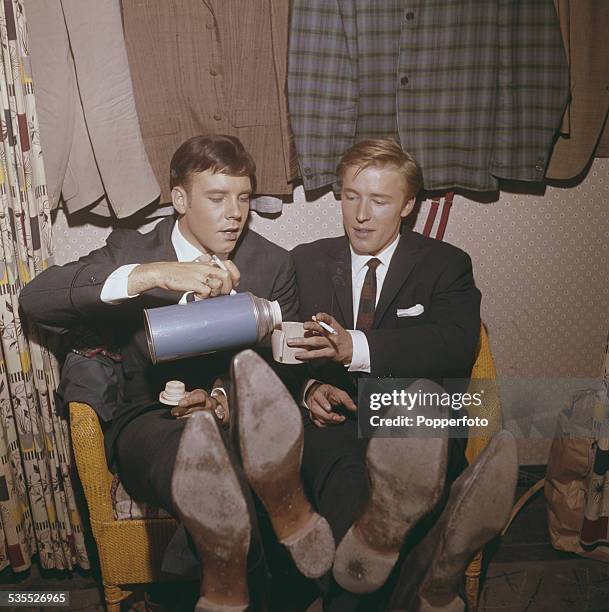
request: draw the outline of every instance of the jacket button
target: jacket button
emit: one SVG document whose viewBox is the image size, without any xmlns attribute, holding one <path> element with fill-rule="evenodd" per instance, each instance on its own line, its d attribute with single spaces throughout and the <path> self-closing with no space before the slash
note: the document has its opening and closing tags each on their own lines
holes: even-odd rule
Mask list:
<svg viewBox="0 0 609 612">
<path fill-rule="evenodd" d="M 213 119 L 217 121 L 219 121 L 223 118 L 222 117 L 219 113 L 217 113 L 213 115 Z"/>
<path fill-rule="evenodd" d="M 402 84 L 404 86 L 408 84 L 409 80 L 410 79 L 406 76 L 403 76 L 400 80 L 401 86 Z"/>
<path fill-rule="evenodd" d="M 406 20 L 410 21 L 414 19 L 414 12 L 411 11 L 406 14 Z"/>
<path fill-rule="evenodd" d="M 93 284 L 96 282 L 96 277 L 92 275 L 89 277 L 89 281 L 92 285 Z"/>
</svg>

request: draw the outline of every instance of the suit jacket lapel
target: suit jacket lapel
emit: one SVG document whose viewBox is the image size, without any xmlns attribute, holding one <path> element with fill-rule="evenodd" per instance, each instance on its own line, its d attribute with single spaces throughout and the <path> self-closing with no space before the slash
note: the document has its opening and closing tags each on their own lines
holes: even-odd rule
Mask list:
<svg viewBox="0 0 609 612">
<path fill-rule="evenodd" d="M 333 261 L 330 270 L 332 283 L 334 288 L 334 296 L 333 303 L 336 303 L 342 317 L 342 322 L 338 317 L 334 317 L 347 329 L 353 329 L 353 304 L 352 289 L 351 256 L 347 239 L 346 237 L 339 242 L 335 251 L 331 254 Z"/>
<path fill-rule="evenodd" d="M 235 249 L 232 253 L 230 257 L 241 273 L 241 282 L 235 291 L 239 293 L 249 291 L 255 292 L 257 288 L 262 281 L 261 277 L 265 272 L 264 268 L 256 264 L 258 254 L 257 253 L 256 242 L 253 238 L 247 226 L 246 226 Z"/>
<path fill-rule="evenodd" d="M 376 307 L 373 328 L 377 328 L 391 303 L 407 280 L 413 269 L 424 253 L 426 248 L 416 239 L 416 235 L 410 230 L 404 230 L 394 254 L 391 260 L 378 303 Z"/>
</svg>

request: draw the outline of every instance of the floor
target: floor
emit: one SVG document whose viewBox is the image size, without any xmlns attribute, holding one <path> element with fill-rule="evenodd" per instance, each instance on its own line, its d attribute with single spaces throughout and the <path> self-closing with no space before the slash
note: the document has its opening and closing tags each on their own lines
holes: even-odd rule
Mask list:
<svg viewBox="0 0 609 612">
<path fill-rule="evenodd" d="M 479 608 L 481 612 L 490 611 L 523 612 L 548 611 L 609 612 L 609 564 L 582 558 L 553 550 L 548 539 L 543 494 L 538 494 L 524 509 L 516 519 L 501 543 L 490 547 Z M 70 590 L 70 610 L 92 612 L 103 612 L 102 597 L 95 578 L 95 572 L 42 572 L 34 567 L 30 571 L 18 576 L 6 570 L 0 573 L 0 590 L 16 589 L 23 590 Z M 519 495 L 544 474 L 542 469 L 535 466 L 520 470 Z M 143 610 L 142 593 L 138 592 L 124 610 Z M 19 607 L 15 611 L 37 611 L 43 608 Z"/>
<path fill-rule="evenodd" d="M 549 542 L 545 504 L 542 491 L 529 502 L 514 521 L 500 545 L 494 550 L 489 551 L 490 563 L 487 568 L 480 599 L 480 611 L 532 612 L 537 611 L 594 612 L 609 611 L 609 564 L 554 550 Z M 523 492 L 544 474 L 538 467 L 521 469 L 518 495 Z"/>
</svg>

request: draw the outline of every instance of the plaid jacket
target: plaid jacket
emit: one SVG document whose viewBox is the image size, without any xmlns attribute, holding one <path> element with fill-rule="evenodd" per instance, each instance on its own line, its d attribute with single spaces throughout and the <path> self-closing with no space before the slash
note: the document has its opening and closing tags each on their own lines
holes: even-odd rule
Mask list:
<svg viewBox="0 0 609 612">
<path fill-rule="evenodd" d="M 552 0 L 293 0 L 288 72 L 289 109 L 305 187 L 310 190 L 334 182 L 335 169 L 341 154 L 358 140 L 394 135 L 422 164 L 426 190 L 460 188 L 474 190 L 497 190 L 497 178 L 542 181 L 552 145 L 568 96 L 568 70 L 556 12 Z"/>
</svg>

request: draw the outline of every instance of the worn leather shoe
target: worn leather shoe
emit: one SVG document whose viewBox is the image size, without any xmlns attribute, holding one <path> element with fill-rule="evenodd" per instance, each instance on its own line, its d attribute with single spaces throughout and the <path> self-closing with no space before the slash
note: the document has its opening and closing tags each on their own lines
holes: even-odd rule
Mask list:
<svg viewBox="0 0 609 612">
<path fill-rule="evenodd" d="M 510 432 L 502 431 L 494 436 L 487 447 L 473 463 L 452 484 L 447 504 L 436 524 L 411 553 L 407 556 L 389 607 L 391 611 L 405 610 L 416 612 L 461 612 L 466 608 L 458 592 L 459 586 L 469 562 L 489 541 L 499 533 L 506 523 L 512 508 L 517 481 L 518 467 L 516 440 Z"/>
<path fill-rule="evenodd" d="M 370 440 L 366 458 L 370 482 L 370 497 L 362 515 L 349 530 L 338 546 L 333 571 L 336 581 L 345 589 L 353 593 L 361 594 L 375 591 L 384 584 L 398 559 L 400 551 L 407 535 L 417 522 L 435 507 L 442 493 L 445 481 L 448 450 L 448 437 L 404 437 L 409 433 L 398 429 L 388 433 L 394 437 L 375 437 Z M 442 393 L 443 389 L 433 382 L 422 379 L 414 383 L 413 387 L 429 393 Z M 445 416 L 446 408 L 441 406 L 430 406 L 426 408 L 429 417 Z M 391 417 L 401 413 L 393 407 L 385 416 Z"/>
<path fill-rule="evenodd" d="M 239 447 L 244 472 L 250 485 L 264 505 L 279 541 L 287 548 L 299 570 L 307 577 L 316 578 L 328 572 L 332 565 L 335 549 L 333 537 L 327 521 L 314 511 L 305 494 L 300 475 L 300 469 L 303 447 L 303 427 L 301 414 L 289 392 L 267 363 L 252 350 L 240 352 L 233 360 L 232 367 L 233 392 L 232 403 L 236 409 Z"/>
<path fill-rule="evenodd" d="M 195 542 L 202 564 L 201 596 L 195 608 L 196 612 L 246 611 L 248 603 L 246 563 L 251 531 L 249 515 L 245 499 L 218 428 L 215 417 L 210 412 L 196 412 L 189 418 L 181 437 L 172 478 L 172 498 L 175 511 Z"/>
</svg>

